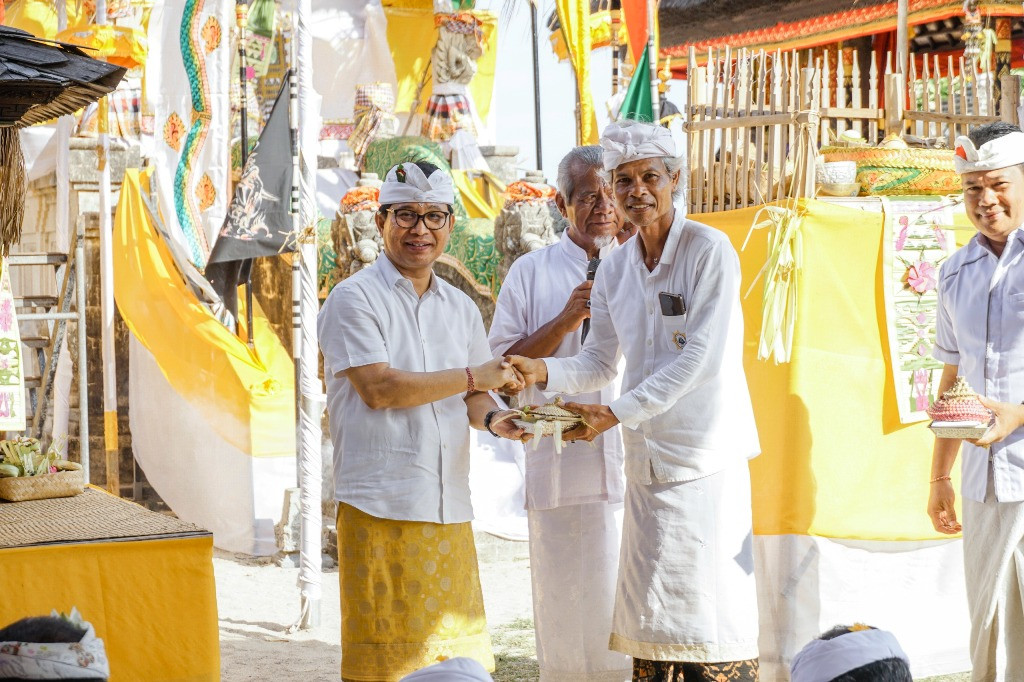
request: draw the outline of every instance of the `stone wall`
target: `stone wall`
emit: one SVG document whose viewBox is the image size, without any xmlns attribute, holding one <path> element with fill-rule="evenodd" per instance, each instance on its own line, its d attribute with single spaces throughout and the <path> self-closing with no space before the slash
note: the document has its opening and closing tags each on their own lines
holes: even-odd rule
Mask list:
<svg viewBox="0 0 1024 682">
<path fill-rule="evenodd" d="M 99 233 L 99 172 L 97 168 L 96 139 L 72 138 L 70 145 L 70 167 L 71 192 L 69 197 L 70 229 L 73 233 L 81 225 L 85 231 L 84 247 L 86 286 L 85 308 L 86 318 L 89 434 L 90 482 L 105 487 L 107 482 L 104 443 L 102 336 Z M 14 251 L 23 253 L 66 251 L 59 243 L 56 221 L 56 178 L 53 172 L 30 183 L 26 198 L 26 213 L 22 241 Z M 115 307 L 115 351 L 118 424 L 119 476 L 122 496 L 130 496 L 134 463 L 128 419 L 128 330 Z M 17 295 L 57 295 L 57 286 L 52 267 L 20 268 L 12 272 L 12 285 Z M 113 215 L 125 169 L 140 166 L 139 150 L 119 140 L 111 140 L 109 161 L 111 170 L 112 190 L 111 210 Z M 70 396 L 68 452 L 70 459 L 81 461 L 82 445 L 79 436 L 80 411 L 77 367 L 74 367 Z M 69 321 L 66 336 L 71 359 L 76 363 L 78 356 L 78 337 L 75 323 Z"/>
</svg>

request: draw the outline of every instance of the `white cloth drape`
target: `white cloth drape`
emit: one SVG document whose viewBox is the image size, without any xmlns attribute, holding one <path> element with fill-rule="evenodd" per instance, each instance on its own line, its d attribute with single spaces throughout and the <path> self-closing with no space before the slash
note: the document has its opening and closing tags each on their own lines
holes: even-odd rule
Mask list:
<svg viewBox="0 0 1024 682">
<path fill-rule="evenodd" d="M 632 677 L 632 662 L 629 656 L 608 649 L 619 556 L 619 547 L 623 518 L 623 505 L 599 502 L 528 511 L 533 607 L 541 682 L 628 682 Z"/>
<path fill-rule="evenodd" d="M 972 680 L 979 682 L 994 680 L 1024 680 L 1024 502 L 996 502 L 990 472 L 988 493 L 984 502 L 963 498 L 963 516 L 965 580 L 971 619 Z"/>
<path fill-rule="evenodd" d="M 717 662 L 746 660 L 758 657 L 758 616 L 752 545 L 750 482 L 746 461 L 741 461 L 713 474 L 687 482 L 642 484 L 627 479 L 624 522 L 619 575 L 610 647 L 643 660 Z"/>
</svg>

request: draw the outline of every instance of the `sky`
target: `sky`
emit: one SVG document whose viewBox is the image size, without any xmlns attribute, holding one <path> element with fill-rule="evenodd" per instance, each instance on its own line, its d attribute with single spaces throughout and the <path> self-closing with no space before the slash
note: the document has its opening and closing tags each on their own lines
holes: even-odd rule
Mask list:
<svg viewBox="0 0 1024 682">
<path fill-rule="evenodd" d="M 495 81 L 496 144 L 519 146 L 519 167 L 523 170 L 536 168 L 532 56 L 529 6 L 527 0 L 485 0 L 477 4 L 479 9 L 489 9 L 499 15 L 498 50 Z M 554 183 L 558 162 L 575 144 L 575 84 L 569 61 L 559 63 L 551 47 L 545 21 L 554 8 L 553 0 L 540 0 L 538 13 L 542 148 L 542 169 L 550 183 Z M 598 121 L 598 130 L 603 129 L 609 120 L 606 103 L 611 95 L 611 48 L 605 47 L 593 51 L 591 65 L 591 84 Z M 682 89 L 677 82 L 669 93 L 669 99 L 679 105 L 676 91 Z"/>
</svg>

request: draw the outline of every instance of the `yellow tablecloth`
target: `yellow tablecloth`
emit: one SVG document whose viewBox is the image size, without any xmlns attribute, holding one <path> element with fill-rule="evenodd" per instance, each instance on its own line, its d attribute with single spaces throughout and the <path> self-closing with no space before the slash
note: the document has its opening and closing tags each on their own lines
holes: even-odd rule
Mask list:
<svg viewBox="0 0 1024 682">
<path fill-rule="evenodd" d="M 116 541 L 75 542 L 0 549 L 0 573 L 3 577 L 4 592 L 0 602 L 0 627 L 28 616 L 49 615 L 53 609 L 68 614 L 74 606 L 103 639 L 110 664 L 112 682 L 165 681 L 213 682 L 220 679 L 220 653 L 215 584 L 212 562 L 212 534 L 201 532 L 173 538 L 128 538 Z"/>
</svg>

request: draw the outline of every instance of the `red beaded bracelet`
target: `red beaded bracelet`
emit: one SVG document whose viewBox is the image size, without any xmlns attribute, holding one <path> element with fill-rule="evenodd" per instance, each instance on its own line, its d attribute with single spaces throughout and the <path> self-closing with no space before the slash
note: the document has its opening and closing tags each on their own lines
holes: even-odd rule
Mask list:
<svg viewBox="0 0 1024 682">
<path fill-rule="evenodd" d="M 951 480 L 951 476 L 947 475 L 943 475 L 945 476 L 940 476 L 932 479 L 929 483 L 935 483 L 937 482 Z"/>
<path fill-rule="evenodd" d="M 467 393 L 471 393 L 475 391 L 475 380 L 473 375 L 469 367 L 466 367 L 465 369 L 467 376 Z"/>
</svg>

